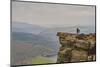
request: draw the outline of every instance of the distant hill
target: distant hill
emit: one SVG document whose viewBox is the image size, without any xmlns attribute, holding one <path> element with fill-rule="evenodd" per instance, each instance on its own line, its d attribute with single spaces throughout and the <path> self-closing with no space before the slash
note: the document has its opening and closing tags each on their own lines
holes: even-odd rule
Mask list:
<svg viewBox="0 0 100 67">
<path fill-rule="evenodd" d="M 31 43 L 33 45 L 41 45 L 45 46 L 49 48 L 51 48 L 55 50 L 57 45 L 58 44 L 54 43 L 56 42 L 51 40 L 45 36 L 39 35 L 35 35 L 30 33 L 18 32 L 12 32 L 12 40 L 15 41 L 21 41 L 27 43 Z"/>
<path fill-rule="evenodd" d="M 15 32 L 25 32 L 30 33 L 37 34 L 46 29 L 47 28 L 42 27 L 38 25 L 34 25 L 22 22 L 12 22 L 12 31 Z"/>
</svg>

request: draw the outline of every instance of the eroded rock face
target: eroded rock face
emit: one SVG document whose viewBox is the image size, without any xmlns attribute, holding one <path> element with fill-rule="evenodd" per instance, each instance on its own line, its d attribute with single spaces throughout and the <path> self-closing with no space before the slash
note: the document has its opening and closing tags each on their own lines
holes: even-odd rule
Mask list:
<svg viewBox="0 0 100 67">
<path fill-rule="evenodd" d="M 87 61 L 93 61 L 97 59 L 95 59 L 96 55 L 96 38 L 95 33 L 89 34 L 76 34 L 70 33 L 58 32 L 57 35 L 59 38 L 59 42 L 61 45 L 61 47 L 59 49 L 57 63 L 65 63 L 72 62 Z"/>
</svg>

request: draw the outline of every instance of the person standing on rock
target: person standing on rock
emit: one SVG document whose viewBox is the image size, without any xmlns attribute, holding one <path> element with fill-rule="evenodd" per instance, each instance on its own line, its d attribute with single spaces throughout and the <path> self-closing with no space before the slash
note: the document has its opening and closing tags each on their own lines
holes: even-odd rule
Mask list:
<svg viewBox="0 0 100 67">
<path fill-rule="evenodd" d="M 80 29 L 78 27 L 77 30 L 76 29 L 77 32 L 77 36 L 80 32 Z"/>
</svg>

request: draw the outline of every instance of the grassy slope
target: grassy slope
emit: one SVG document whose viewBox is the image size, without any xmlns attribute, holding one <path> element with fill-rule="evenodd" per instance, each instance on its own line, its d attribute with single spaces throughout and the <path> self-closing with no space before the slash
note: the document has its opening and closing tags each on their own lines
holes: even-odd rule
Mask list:
<svg viewBox="0 0 100 67">
<path fill-rule="evenodd" d="M 52 60 L 51 60 L 48 58 L 40 56 L 38 56 L 32 59 L 32 64 L 41 64 L 52 63 L 56 63 Z"/>
</svg>

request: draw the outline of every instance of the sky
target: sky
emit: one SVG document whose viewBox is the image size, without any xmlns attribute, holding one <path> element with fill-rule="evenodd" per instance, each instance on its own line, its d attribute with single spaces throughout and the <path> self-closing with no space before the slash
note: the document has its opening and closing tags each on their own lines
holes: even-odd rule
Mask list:
<svg viewBox="0 0 100 67">
<path fill-rule="evenodd" d="M 25 2 L 21 2 L 13 1 L 12 4 L 12 20 L 13 24 L 15 22 L 19 22 L 33 24 L 42 26 L 46 27 L 53 26 L 70 26 L 81 25 L 85 26 L 83 25 L 90 25 L 94 26 L 95 24 L 95 7 L 93 6 L 85 6 L 69 5 L 55 4 L 39 3 L 35 3 Z"/>
</svg>

